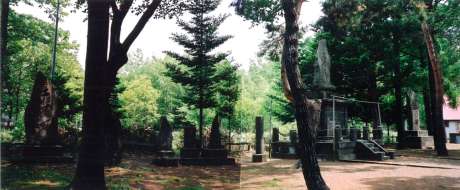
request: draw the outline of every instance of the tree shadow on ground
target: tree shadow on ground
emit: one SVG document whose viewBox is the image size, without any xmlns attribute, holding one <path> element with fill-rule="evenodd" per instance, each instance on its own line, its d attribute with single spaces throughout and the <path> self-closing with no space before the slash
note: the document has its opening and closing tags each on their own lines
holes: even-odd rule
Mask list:
<svg viewBox="0 0 460 190">
<path fill-rule="evenodd" d="M 202 189 L 238 189 L 240 182 L 240 172 L 241 168 L 240 165 L 226 166 L 190 166 L 168 167 L 159 167 L 151 164 L 153 157 L 151 156 L 128 155 L 123 164 L 122 168 L 129 168 L 130 170 L 143 171 L 142 175 L 142 179 L 134 183 L 130 183 L 133 188 L 144 189 Z"/>
<path fill-rule="evenodd" d="M 419 178 L 401 177 L 388 177 L 365 179 L 361 180 L 363 184 L 370 186 L 370 189 L 379 190 L 415 190 L 413 189 L 420 190 L 447 190 L 460 189 L 460 177 L 431 176 L 427 176 Z"/>
</svg>

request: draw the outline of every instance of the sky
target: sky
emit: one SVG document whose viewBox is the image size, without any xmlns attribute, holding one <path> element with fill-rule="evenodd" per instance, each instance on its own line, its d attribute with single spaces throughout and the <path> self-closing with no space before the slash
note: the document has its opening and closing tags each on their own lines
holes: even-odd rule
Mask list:
<svg viewBox="0 0 460 190">
<path fill-rule="evenodd" d="M 250 65 L 256 61 L 260 43 L 266 38 L 263 26 L 253 26 L 250 21 L 246 21 L 242 18 L 234 13 L 233 7 L 228 7 L 233 0 L 222 0 L 221 5 L 216 9 L 215 14 L 231 14 L 221 25 L 218 32 L 223 35 L 232 35 L 233 37 L 215 50 L 217 51 L 230 53 L 230 58 L 236 63 L 247 69 Z M 170 39 L 172 33 L 182 32 L 176 24 L 176 20 L 163 20 L 151 19 L 130 48 L 130 53 L 140 48 L 145 56 L 163 57 L 166 50 L 170 51 L 181 52 L 182 48 L 176 43 Z M 59 23 L 59 27 L 70 32 L 70 40 L 74 41 L 80 45 L 78 53 L 78 61 L 83 68 L 86 52 L 87 22 L 83 22 L 87 15 L 78 10 L 76 13 L 71 13 L 67 16 Z M 311 0 L 304 3 L 301 12 L 300 21 L 302 26 L 307 26 L 314 23 L 322 14 L 321 9 L 320 0 Z M 31 6 L 24 4 L 20 4 L 12 8 L 17 12 L 30 15 L 46 21 L 51 22 L 46 13 L 41 9 L 36 6 Z M 125 19 L 122 28 L 122 41 L 129 33 L 137 22 L 139 17 L 130 12 Z M 313 35 L 312 30 L 306 35 Z M 68 8 L 67 12 L 71 12 Z"/>
</svg>

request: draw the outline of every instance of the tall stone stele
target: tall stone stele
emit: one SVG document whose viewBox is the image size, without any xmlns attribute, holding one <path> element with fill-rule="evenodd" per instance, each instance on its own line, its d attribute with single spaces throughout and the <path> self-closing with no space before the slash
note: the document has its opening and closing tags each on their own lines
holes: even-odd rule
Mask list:
<svg viewBox="0 0 460 190">
<path fill-rule="evenodd" d="M 158 147 L 159 145 L 159 149 L 158 153 L 161 155 L 159 156 L 171 156 L 173 155 L 172 148 L 172 127 L 170 126 L 166 116 L 161 116 L 160 121 L 160 129 L 159 142 Z"/>
<path fill-rule="evenodd" d="M 196 128 L 193 126 L 186 126 L 188 127 L 184 127 L 183 147 L 181 150 L 181 159 L 197 158 L 201 156 L 201 148 L 198 148 L 199 144 L 199 142 L 196 137 Z"/>
<path fill-rule="evenodd" d="M 419 108 L 416 93 L 410 89 L 407 95 L 407 101 L 408 129 L 404 133 L 404 138 L 401 140 L 405 141 L 401 143 L 405 148 L 422 149 L 429 147 L 433 147 L 434 143 L 433 138 L 429 136 L 427 130 L 420 130 Z"/>
<path fill-rule="evenodd" d="M 38 71 L 31 94 L 30 100 L 25 110 L 24 117 L 25 126 L 26 144 L 31 145 L 54 145 L 61 144 L 58 133 L 57 124 L 57 113 L 58 107 L 57 94 L 51 82 L 52 81 L 47 80 L 44 74 Z"/>
<path fill-rule="evenodd" d="M 331 61 L 330 56 L 328 52 L 326 40 L 322 38 L 319 42 L 316 54 L 317 59 L 314 64 L 313 88 L 322 92 L 322 98 L 325 98 L 327 92 L 334 89 L 336 87 L 331 84 L 330 73 Z"/>
<path fill-rule="evenodd" d="M 58 125 L 57 123 L 59 106 L 58 103 L 58 97 L 55 88 L 50 80 L 47 80 L 44 74 L 38 71 L 34 84 L 29 102 L 25 110 L 24 116 L 26 143 L 20 146 L 22 151 L 22 160 L 29 162 L 69 162 L 73 161 L 73 157 L 64 154 L 64 148 L 62 144 L 62 140 L 59 135 L 58 130 Z"/>
<path fill-rule="evenodd" d="M 221 142 L 220 126 L 221 126 L 220 118 L 217 114 L 213 119 L 212 126 L 210 135 L 210 139 L 209 143 L 206 148 L 204 148 L 202 152 L 202 156 L 210 161 L 213 160 L 221 160 L 220 163 L 216 162 L 217 165 L 231 163 L 229 164 L 233 164 L 233 160 L 228 158 L 228 152 L 224 147 Z"/>
<path fill-rule="evenodd" d="M 252 159 L 253 162 L 263 162 L 267 161 L 267 156 L 264 152 L 264 141 L 263 134 L 264 130 L 263 123 L 263 117 L 259 116 L 257 117 L 256 118 L 256 124 L 255 126 L 256 130 L 255 149 L 255 154 L 253 154 Z"/>
<path fill-rule="evenodd" d="M 157 153 L 156 157 L 153 161 L 153 164 L 155 164 L 159 166 L 178 166 L 179 164 L 179 159 L 177 158 L 172 150 L 172 128 L 169 124 L 166 116 L 162 116 L 160 119 L 160 129 L 158 147 L 159 147 Z"/>
</svg>

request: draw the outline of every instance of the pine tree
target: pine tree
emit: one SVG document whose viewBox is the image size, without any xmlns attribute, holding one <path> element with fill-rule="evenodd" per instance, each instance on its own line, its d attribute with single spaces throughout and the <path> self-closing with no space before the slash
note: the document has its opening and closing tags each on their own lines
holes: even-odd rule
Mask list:
<svg viewBox="0 0 460 190">
<path fill-rule="evenodd" d="M 204 109 L 214 107 L 216 103 L 215 96 L 215 91 L 212 87 L 218 82 L 214 78 L 216 71 L 216 65 L 226 57 L 226 54 L 211 54 L 210 52 L 230 38 L 230 36 L 218 36 L 217 31 L 218 27 L 225 19 L 227 15 L 212 16 L 208 14 L 216 9 L 220 2 L 219 0 L 198 0 L 190 1 L 185 7 L 186 11 L 192 15 L 190 22 L 186 22 L 180 19 L 177 23 L 188 34 L 173 34 L 172 39 L 185 48 L 186 55 L 182 55 L 172 52 L 165 52 L 170 56 L 176 59 L 180 62 L 178 65 L 168 64 L 168 74 L 174 81 L 183 85 L 187 91 L 184 101 L 189 105 L 199 109 L 199 121 L 201 145 L 203 144 Z"/>
</svg>

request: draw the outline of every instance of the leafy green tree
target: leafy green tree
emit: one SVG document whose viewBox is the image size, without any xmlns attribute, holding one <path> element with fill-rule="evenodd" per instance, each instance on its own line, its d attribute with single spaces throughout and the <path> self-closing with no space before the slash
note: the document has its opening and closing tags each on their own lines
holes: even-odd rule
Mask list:
<svg viewBox="0 0 460 190">
<path fill-rule="evenodd" d="M 158 91 L 152 87 L 151 82 L 147 76 L 140 75 L 136 78 L 128 83 L 125 90 L 121 93 L 119 98 L 121 102 L 121 110 L 124 115 L 124 119 L 123 120 L 124 126 L 128 126 L 136 128 L 152 128 L 159 117 L 158 112 L 157 106 L 157 101 L 160 95 Z"/>
<path fill-rule="evenodd" d="M 12 11 L 9 18 L 10 19 L 9 28 L 10 32 L 9 37 L 8 50 L 9 64 L 3 67 L 3 89 L 2 98 L 3 102 L 2 111 L 7 114 L 10 120 L 19 125 L 21 125 L 19 118 L 20 113 L 24 110 L 29 99 L 33 83 L 37 72 L 50 73 L 51 47 L 52 43 L 53 25 L 44 21 L 29 16 L 18 14 Z M 77 45 L 69 41 L 69 33 L 59 30 L 60 36 L 58 43 L 56 76 L 55 77 L 54 84 L 58 91 L 59 102 L 58 116 L 64 126 L 71 125 L 74 118 L 81 109 L 83 98 L 82 90 L 83 86 L 83 72 L 76 58 Z"/>
<path fill-rule="evenodd" d="M 169 74 L 174 81 L 182 84 L 187 91 L 187 96 L 185 96 L 185 102 L 189 105 L 199 109 L 199 126 L 201 145 L 203 145 L 204 109 L 214 107 L 216 103 L 215 100 L 215 91 L 213 87 L 217 82 L 214 78 L 216 71 L 216 65 L 226 57 L 226 54 L 211 54 L 211 51 L 228 40 L 231 36 L 218 36 L 217 33 L 218 26 L 226 19 L 226 15 L 213 16 L 208 14 L 216 9 L 220 1 L 216 0 L 199 0 L 190 2 L 184 7 L 192 16 L 191 21 L 188 23 L 182 20 L 177 21 L 179 26 L 189 34 L 174 34 L 172 39 L 185 48 L 186 56 L 171 52 L 167 52 L 168 55 L 179 61 L 180 65 L 168 64 Z"/>
</svg>

